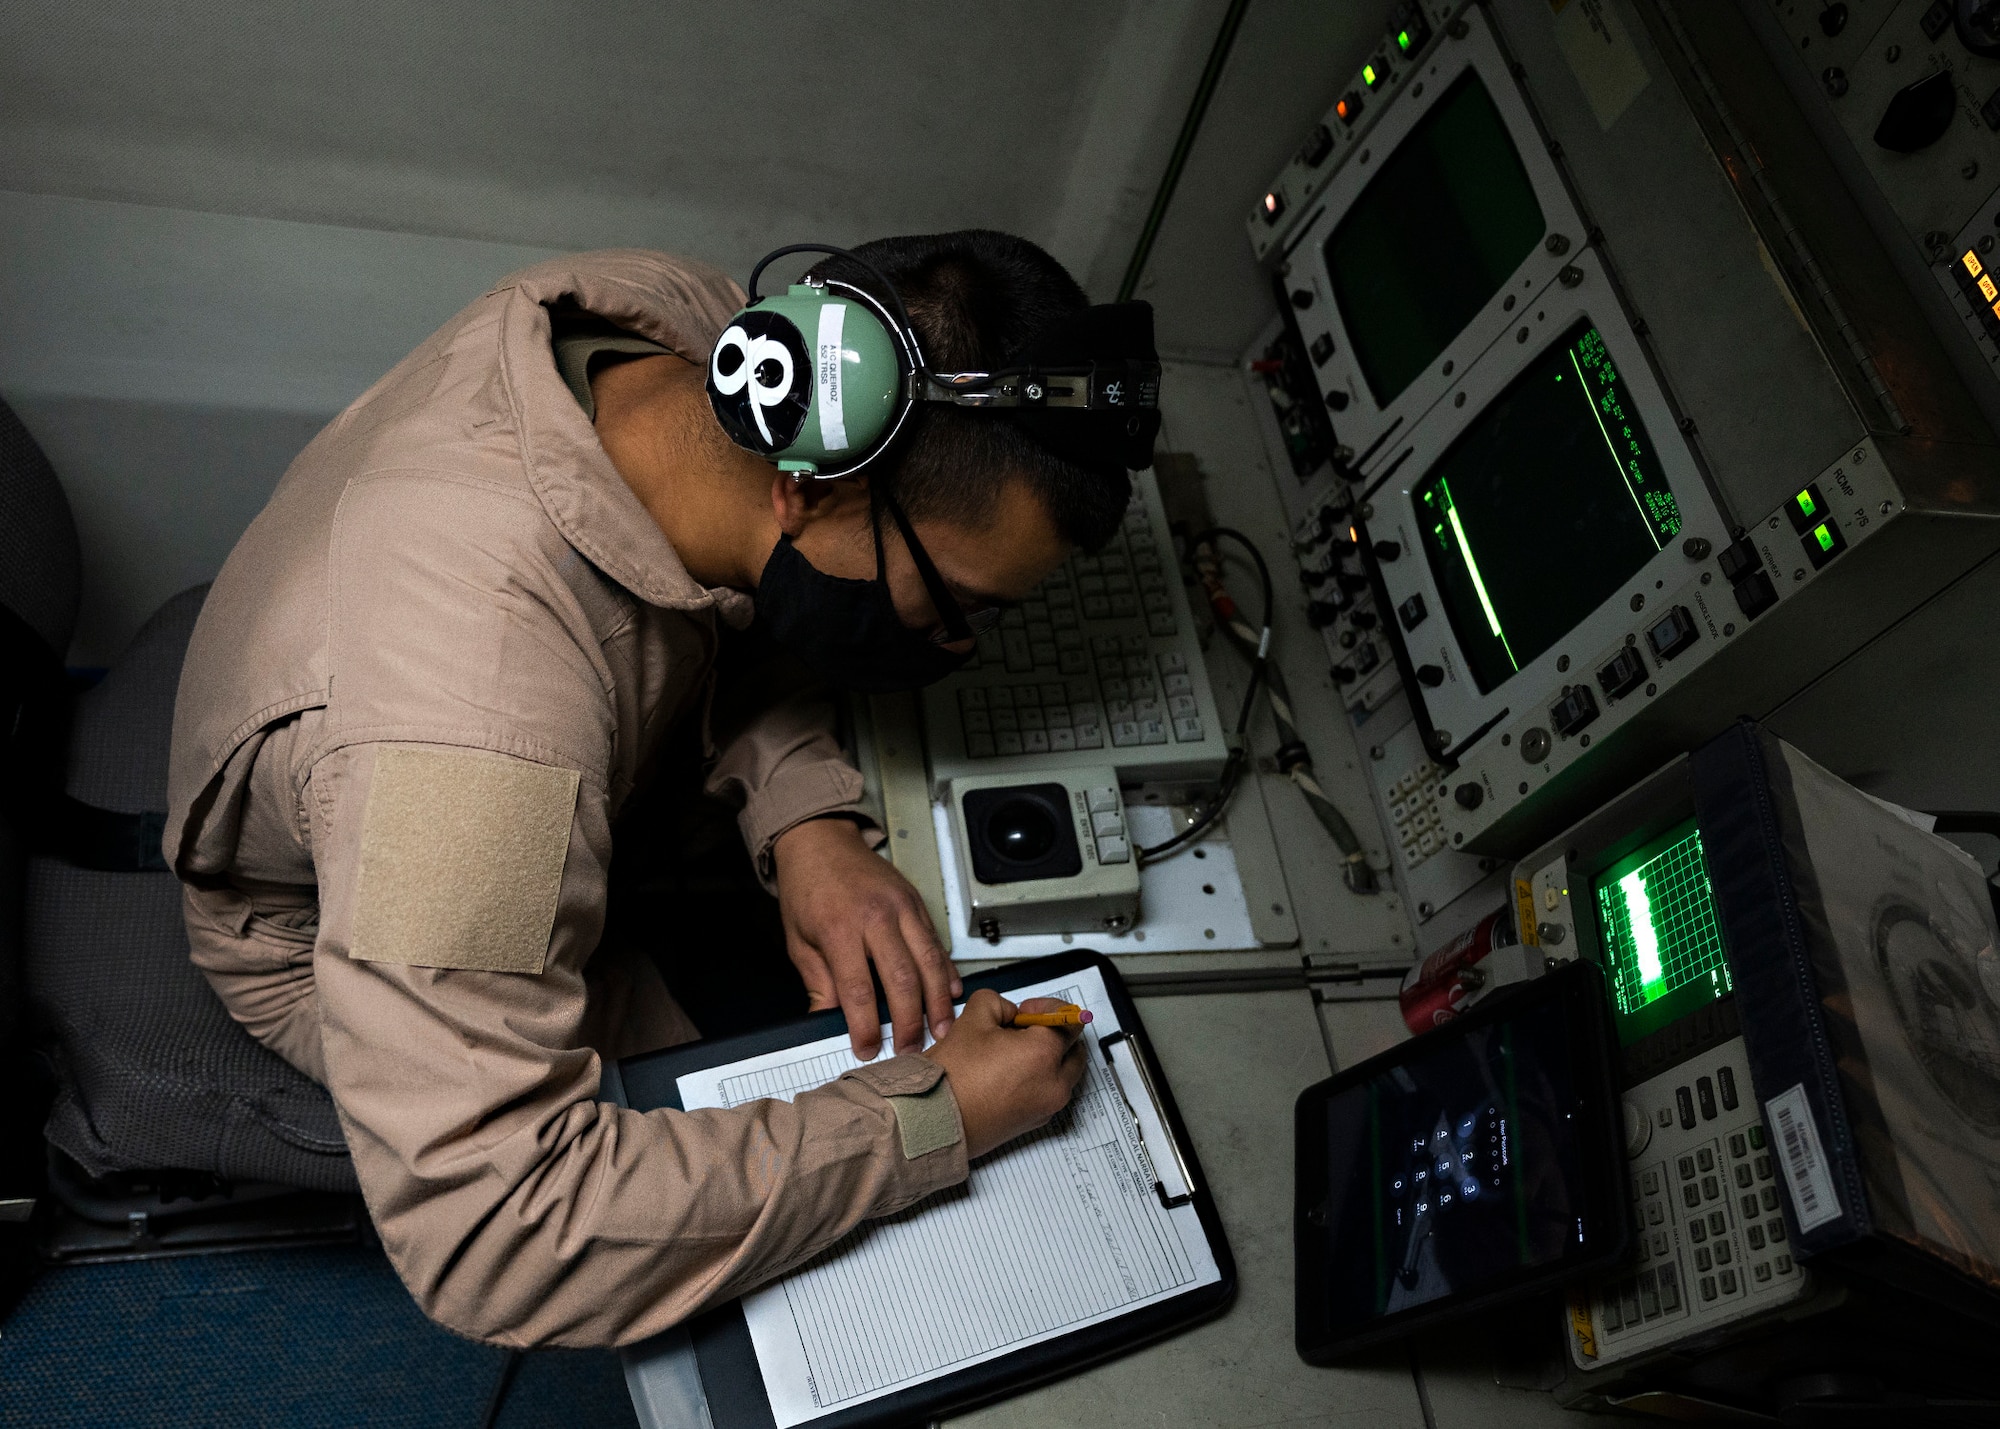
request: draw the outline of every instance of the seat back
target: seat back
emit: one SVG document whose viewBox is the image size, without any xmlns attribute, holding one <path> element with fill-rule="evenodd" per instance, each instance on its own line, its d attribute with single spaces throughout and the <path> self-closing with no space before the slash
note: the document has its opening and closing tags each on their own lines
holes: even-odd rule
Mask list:
<svg viewBox="0 0 2000 1429">
<path fill-rule="evenodd" d="M 169 1167 L 322 1190 L 352 1191 L 357 1185 L 329 1094 L 238 1027 L 190 959 L 178 880 L 169 871 L 96 871 L 46 857 L 31 860 L 27 886 L 26 965 L 32 1005 L 58 1046 L 59 1089 L 47 1125 L 47 1138 L 92 1174 Z M 68 793 L 92 806 L 129 814 L 164 808 L 174 699 L 183 658 L 207 587 L 181 592 L 155 614 L 101 681 L 78 699 L 69 740 Z"/>
</svg>

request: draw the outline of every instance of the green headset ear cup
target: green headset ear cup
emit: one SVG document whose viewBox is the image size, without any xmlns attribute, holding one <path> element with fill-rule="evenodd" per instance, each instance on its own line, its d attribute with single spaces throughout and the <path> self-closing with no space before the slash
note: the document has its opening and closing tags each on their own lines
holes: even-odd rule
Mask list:
<svg viewBox="0 0 2000 1429">
<path fill-rule="evenodd" d="M 879 317 L 862 304 L 810 286 L 795 285 L 783 294 L 763 298 L 731 319 L 711 354 L 706 385 L 718 418 L 734 442 L 770 460 L 809 464 L 814 470 L 838 472 L 863 460 L 883 438 L 903 400 L 904 376 L 898 345 Z"/>
</svg>

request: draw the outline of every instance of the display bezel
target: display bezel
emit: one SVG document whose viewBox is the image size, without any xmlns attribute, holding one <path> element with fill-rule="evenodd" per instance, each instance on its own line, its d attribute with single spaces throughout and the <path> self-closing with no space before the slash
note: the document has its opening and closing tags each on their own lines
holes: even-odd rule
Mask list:
<svg viewBox="0 0 2000 1429">
<path fill-rule="evenodd" d="M 1332 338 L 1334 354 L 1314 371 L 1322 395 L 1342 393 L 1346 404 L 1333 417 L 1340 443 L 1367 458 L 1400 429 L 1409 429 L 1450 390 L 1452 376 L 1508 329 L 1514 308 L 1549 285 L 1585 240 L 1587 229 L 1488 20 L 1476 6 L 1462 16 L 1465 33 L 1456 39 L 1447 31 L 1412 79 L 1395 95 L 1368 138 L 1327 184 L 1314 217 L 1289 241 L 1292 289 L 1308 278 L 1315 301 L 1295 316 L 1307 349 L 1323 335 Z M 1498 110 L 1524 166 L 1545 220 L 1544 238 L 1467 325 L 1400 394 L 1379 406 L 1355 359 L 1351 337 L 1337 307 L 1322 253 L 1323 244 L 1380 169 L 1374 157 L 1392 154 L 1468 69 L 1476 71 Z M 1556 252 L 1547 244 L 1548 235 L 1559 235 L 1567 242 Z"/>
<path fill-rule="evenodd" d="M 1730 543 L 1710 486 L 1598 254 L 1574 254 L 1572 282 L 1553 287 L 1517 313 L 1514 334 L 1480 356 L 1405 441 L 1393 444 L 1393 457 L 1366 495 L 1372 512 L 1363 524 L 1365 552 L 1384 540 L 1398 543 L 1398 559 L 1373 562 L 1388 629 L 1433 755 L 1448 765 L 1515 710 L 1552 707 L 1565 686 L 1591 681 L 1596 656 L 1659 618 L 1651 596 L 1682 583 L 1694 565 L 1689 549 L 1706 554 Z M 1682 523 L 1680 531 L 1565 636 L 1484 694 L 1472 679 L 1418 536 L 1415 491 L 1433 467 L 1516 377 L 1577 321 L 1586 318 L 1597 327 L 1675 497 Z M 1394 613 L 1413 595 L 1422 597 L 1428 615 L 1415 629 L 1406 629 Z M 1426 664 L 1443 671 L 1442 683 L 1429 687 L 1413 673 Z M 1601 708 L 1607 697 L 1592 684 L 1592 694 Z"/>
<path fill-rule="evenodd" d="M 1298 1353 L 1311 1364 L 1335 1364 L 1356 1352 L 1500 1302 L 1568 1281 L 1619 1261 L 1630 1247 L 1629 1195 L 1619 1100 L 1614 1078 L 1615 1047 L 1603 977 L 1594 963 L 1579 959 L 1546 976 L 1496 993 L 1469 1013 L 1306 1089 L 1295 1102 L 1295 1331 Z M 1551 1004 L 1562 1007 L 1576 1082 L 1579 1192 L 1585 1225 L 1581 1242 L 1556 1261 L 1521 1268 L 1502 1281 L 1475 1292 L 1444 1297 L 1356 1324 L 1333 1325 L 1323 1281 L 1334 1230 L 1325 1213 L 1330 1155 L 1324 1110 L 1330 1099 L 1448 1043 Z"/>
</svg>

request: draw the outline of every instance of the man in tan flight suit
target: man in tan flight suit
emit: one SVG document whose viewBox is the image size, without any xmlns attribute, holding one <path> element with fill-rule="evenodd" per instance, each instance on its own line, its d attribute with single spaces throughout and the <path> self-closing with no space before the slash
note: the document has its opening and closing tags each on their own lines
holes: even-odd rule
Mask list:
<svg viewBox="0 0 2000 1429">
<path fill-rule="evenodd" d="M 717 645 L 748 623 L 779 548 L 844 589 L 875 578 L 912 631 L 940 623 L 902 538 L 882 527 L 860 481 L 797 483 L 726 441 L 703 397 L 703 364 L 742 291 L 712 268 L 647 252 L 618 251 L 553 260 L 509 277 L 443 327 L 325 429 L 295 461 L 216 579 L 188 651 L 177 708 L 165 856 L 182 879 L 194 959 L 242 1026 L 333 1092 L 365 1197 L 390 1258 L 426 1313 L 460 1333 L 507 1344 L 607 1345 L 638 1340 L 804 1261 L 851 1228 L 962 1180 L 972 1157 L 1044 1121 L 1065 1103 L 1080 1071 L 1071 1037 L 1005 1025 L 1012 1008 L 983 993 L 953 1022 L 956 982 L 914 892 L 871 848 L 859 777 L 840 754 L 829 697 L 812 684 L 713 681 Z M 738 803 L 743 841 L 781 904 L 789 948 L 816 1006 L 846 1008 L 857 1052 L 873 1057 L 880 1040 L 871 968 L 894 1013 L 894 1053 L 800 1098 L 721 1111 L 632 1113 L 599 1099 L 602 1061 L 698 1036 L 647 960 L 600 946 L 613 821 L 668 728 L 698 720 L 709 789 Z M 968 611 L 1023 597 L 1072 546 L 1101 543 L 1126 503 L 1124 472 L 1084 471 L 1014 432 L 998 443 L 947 413 L 915 436 L 893 479 L 937 570 Z M 1086 301 L 1053 260 L 1022 241 L 978 232 L 870 245 L 941 365 L 996 366 L 1028 331 Z M 552 321 L 613 333 L 570 386 L 552 353 Z"/>
</svg>

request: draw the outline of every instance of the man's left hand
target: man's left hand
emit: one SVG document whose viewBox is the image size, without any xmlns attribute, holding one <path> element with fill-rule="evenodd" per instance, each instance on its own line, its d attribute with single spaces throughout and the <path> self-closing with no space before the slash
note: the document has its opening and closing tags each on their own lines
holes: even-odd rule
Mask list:
<svg viewBox="0 0 2000 1429">
<path fill-rule="evenodd" d="M 881 1037 L 871 963 L 888 997 L 896 1052 L 919 1051 L 927 1021 L 934 1037 L 942 1038 L 953 1024 L 952 1003 L 963 987 L 934 931 L 921 896 L 893 865 L 870 849 L 857 825 L 843 818 L 821 818 L 798 824 L 773 845 L 779 899 L 789 954 L 801 974 L 815 1011 L 838 1006 L 844 1010 L 855 1055 L 869 1061 L 880 1051 Z"/>
</svg>

